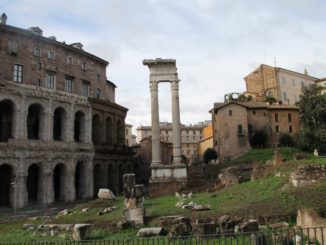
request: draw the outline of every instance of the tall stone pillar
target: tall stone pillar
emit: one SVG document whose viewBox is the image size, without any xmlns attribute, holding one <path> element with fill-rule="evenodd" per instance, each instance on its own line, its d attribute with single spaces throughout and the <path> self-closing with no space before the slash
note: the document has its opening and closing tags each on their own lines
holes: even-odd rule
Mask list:
<svg viewBox="0 0 326 245">
<path fill-rule="evenodd" d="M 160 133 L 159 110 L 158 93 L 158 82 L 156 81 L 152 81 L 150 82 L 151 102 L 151 112 L 152 132 L 152 161 L 151 166 L 156 165 L 158 165 L 162 163 L 161 156 Z"/>
<path fill-rule="evenodd" d="M 171 84 L 172 104 L 172 121 L 173 141 L 173 164 L 181 164 L 181 140 L 180 121 L 180 117 L 179 100 L 178 81 L 172 81 Z"/>
</svg>

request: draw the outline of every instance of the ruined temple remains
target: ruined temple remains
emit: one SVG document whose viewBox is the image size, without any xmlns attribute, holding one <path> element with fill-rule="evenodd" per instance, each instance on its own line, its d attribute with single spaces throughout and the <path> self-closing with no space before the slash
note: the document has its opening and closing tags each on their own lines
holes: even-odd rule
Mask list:
<svg viewBox="0 0 326 245">
<path fill-rule="evenodd" d="M 143 185 L 136 185 L 135 182 L 135 174 L 126 174 L 123 176 L 124 186 L 124 206 L 125 208 L 123 216 L 124 221 L 131 223 L 136 226 L 143 225 L 144 223 L 145 210 L 144 205 L 144 194 Z"/>
<path fill-rule="evenodd" d="M 164 59 L 159 58 L 155 59 L 144 59 L 143 64 L 149 67 L 150 73 L 151 110 L 152 148 L 151 179 L 150 180 L 150 196 L 156 196 L 170 194 L 180 190 L 187 182 L 187 171 L 186 167 L 181 160 L 181 144 L 180 121 L 179 96 L 179 82 L 176 65 L 176 61 L 173 59 Z M 172 106 L 173 155 L 172 164 L 163 163 L 161 157 L 160 132 L 159 112 L 158 93 L 158 83 L 167 82 L 171 84 Z"/>
</svg>

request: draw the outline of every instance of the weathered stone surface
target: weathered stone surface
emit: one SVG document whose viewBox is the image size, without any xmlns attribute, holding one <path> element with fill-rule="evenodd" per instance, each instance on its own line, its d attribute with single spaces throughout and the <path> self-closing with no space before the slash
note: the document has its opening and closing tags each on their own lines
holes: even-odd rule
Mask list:
<svg viewBox="0 0 326 245">
<path fill-rule="evenodd" d="M 325 180 L 326 178 L 326 165 L 320 164 L 310 164 L 308 165 L 299 165 L 297 169 L 298 170 L 296 170 L 290 174 L 290 183 L 291 183 L 296 187 L 303 186 L 309 184 L 314 183 L 321 180 Z"/>
<path fill-rule="evenodd" d="M 144 223 L 144 209 L 142 208 L 133 208 L 131 209 L 126 209 L 124 212 L 124 218 L 128 221 L 134 222 L 136 226 L 143 225 Z"/>
<path fill-rule="evenodd" d="M 282 222 L 280 223 L 271 224 L 270 223 L 269 228 L 274 229 L 280 229 L 289 227 L 289 224 L 286 222 Z"/>
<path fill-rule="evenodd" d="M 58 213 L 58 217 L 59 216 L 70 214 L 70 211 L 67 209 L 65 209 L 61 211 Z"/>
<path fill-rule="evenodd" d="M 135 175 L 133 174 L 124 174 L 123 177 L 124 187 L 128 188 L 135 187 Z"/>
<path fill-rule="evenodd" d="M 227 215 L 222 215 L 218 220 L 218 227 L 220 228 L 220 232 L 223 234 L 234 233 L 234 229 L 236 224 L 236 222 L 231 216 Z"/>
<path fill-rule="evenodd" d="M 239 232 L 245 232 L 243 233 L 251 232 L 255 232 L 259 231 L 259 224 L 257 220 L 248 220 L 250 221 L 246 221 L 242 222 L 235 227 L 235 229 Z"/>
<path fill-rule="evenodd" d="M 192 227 L 190 223 L 177 223 L 179 224 L 174 224 L 171 228 L 170 232 L 169 233 L 170 236 L 188 236 L 190 235 L 192 231 Z"/>
<path fill-rule="evenodd" d="M 250 244 L 253 245 L 266 245 L 268 244 L 266 238 L 264 234 L 256 233 L 252 233 L 250 237 Z"/>
<path fill-rule="evenodd" d="M 123 230 L 136 227 L 135 222 L 131 221 L 127 221 L 123 219 L 124 220 L 119 221 L 118 224 L 118 228 L 122 230 Z"/>
<path fill-rule="evenodd" d="M 211 209 L 210 205 L 204 204 L 202 205 L 196 205 L 191 209 L 194 211 L 206 211 Z"/>
<path fill-rule="evenodd" d="M 140 237 L 146 237 L 159 236 L 163 235 L 163 228 L 161 227 L 153 227 L 149 228 L 142 228 L 138 231 L 137 236 Z"/>
<path fill-rule="evenodd" d="M 181 218 L 183 217 L 180 215 L 175 215 L 173 216 L 168 216 L 160 217 L 159 221 L 159 225 L 162 227 L 168 228 L 173 225 L 174 220 Z"/>
<path fill-rule="evenodd" d="M 195 235 L 200 235 L 198 236 L 207 235 L 211 235 L 216 234 L 216 224 L 214 222 L 206 223 L 197 223 L 197 222 L 194 224 L 192 224 L 193 229 L 192 233 Z"/>
<path fill-rule="evenodd" d="M 222 185 L 227 186 L 228 186 L 240 183 L 240 179 L 239 174 L 240 176 L 239 169 L 234 167 L 228 167 L 230 168 L 223 169 L 221 174 L 219 176 L 220 180 Z"/>
<path fill-rule="evenodd" d="M 81 241 L 87 239 L 89 237 L 91 229 L 91 225 L 89 224 L 78 224 L 74 225 L 72 237 L 73 237 L 73 240 L 77 241 Z"/>
<path fill-rule="evenodd" d="M 102 199 L 106 199 L 110 200 L 111 199 L 115 199 L 115 195 L 114 194 L 111 190 L 107 189 L 99 189 L 98 196 L 98 198 Z"/>
</svg>

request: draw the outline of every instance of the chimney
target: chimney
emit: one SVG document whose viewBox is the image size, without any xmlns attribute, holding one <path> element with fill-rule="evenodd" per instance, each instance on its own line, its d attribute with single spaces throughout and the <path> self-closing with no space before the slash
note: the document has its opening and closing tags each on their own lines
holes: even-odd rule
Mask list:
<svg viewBox="0 0 326 245">
<path fill-rule="evenodd" d="M 83 46 L 80 42 L 75 42 L 77 43 L 73 43 L 69 46 L 71 46 L 78 49 L 82 50 Z"/>
<path fill-rule="evenodd" d="M 35 34 L 39 36 L 42 36 L 43 31 L 41 31 L 43 30 L 38 27 L 30 27 L 28 30 Z"/>
<path fill-rule="evenodd" d="M 308 75 L 307 69 L 305 68 L 304 70 L 304 74 L 307 75 Z"/>
<path fill-rule="evenodd" d="M 0 24 L 6 25 L 7 19 L 7 17 L 5 13 L 4 12 L 1 16 L 1 19 Z"/>
</svg>

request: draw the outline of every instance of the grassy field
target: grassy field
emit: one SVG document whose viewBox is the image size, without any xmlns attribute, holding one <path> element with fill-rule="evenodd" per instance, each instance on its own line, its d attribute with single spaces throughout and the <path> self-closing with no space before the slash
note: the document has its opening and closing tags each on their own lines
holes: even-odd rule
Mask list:
<svg viewBox="0 0 326 245">
<path fill-rule="evenodd" d="M 323 215 L 326 215 L 326 181 L 321 182 L 301 188 L 295 188 L 290 185 L 288 180 L 290 172 L 300 164 L 308 164 L 315 163 L 326 164 L 326 158 L 317 158 L 310 154 L 307 155 L 305 160 L 293 161 L 293 155 L 301 151 L 291 148 L 282 148 L 281 151 L 284 158 L 288 161 L 279 167 L 274 169 L 269 176 L 264 179 L 234 185 L 227 188 L 213 192 L 194 193 L 191 200 L 198 204 L 210 204 L 212 209 L 208 211 L 197 212 L 185 209 L 177 208 L 175 205 L 178 200 L 174 195 L 153 199 L 145 199 L 146 217 L 146 226 L 157 226 L 159 218 L 163 216 L 179 214 L 193 218 L 209 217 L 215 219 L 224 214 L 236 215 L 241 218 L 258 218 L 266 223 L 286 220 L 293 224 L 295 220 L 297 209 L 303 207 L 309 207 L 313 208 Z M 137 229 L 132 229 L 121 231 L 117 228 L 117 222 L 122 219 L 123 205 L 123 197 L 118 197 L 115 201 L 93 200 L 77 206 L 71 210 L 71 214 L 59 217 L 53 217 L 48 221 L 41 220 L 12 222 L 11 224 L 0 224 L 0 241 L 12 241 L 51 240 L 64 240 L 71 239 L 69 234 L 58 234 L 53 237 L 42 237 L 42 235 L 33 231 L 27 231 L 22 229 L 23 223 L 33 223 L 39 225 L 43 223 L 59 224 L 89 223 L 93 224 L 91 239 L 100 239 L 116 237 L 132 237 L 136 235 Z M 226 166 L 230 166 L 252 162 L 263 164 L 268 160 L 272 159 L 273 149 L 264 149 L 262 150 L 253 150 L 236 161 L 228 162 Z M 117 209 L 101 216 L 96 213 L 104 208 L 115 205 Z M 89 209 L 87 213 L 81 213 L 81 210 L 86 207 Z M 276 173 L 281 173 L 280 177 L 275 176 Z"/>
</svg>

